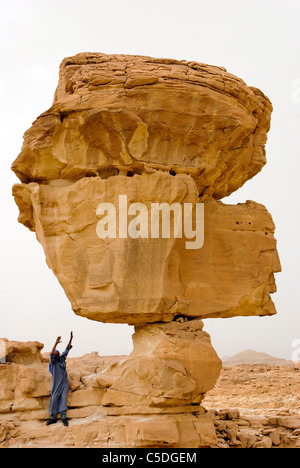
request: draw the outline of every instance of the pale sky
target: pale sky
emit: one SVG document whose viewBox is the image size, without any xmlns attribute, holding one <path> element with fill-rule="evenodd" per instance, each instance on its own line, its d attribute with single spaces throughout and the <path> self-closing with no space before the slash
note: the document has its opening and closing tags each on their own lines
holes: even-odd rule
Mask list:
<svg viewBox="0 0 300 468">
<path fill-rule="evenodd" d="M 263 203 L 272 214 L 276 227 L 279 254 L 283 271 L 275 275 L 278 292 L 272 295 L 277 309 L 277 316 L 204 320 L 204 329 L 210 333 L 213 345 L 220 357 L 229 356 L 248 348 L 291 360 L 293 340 L 300 340 L 300 257 L 298 245 L 300 222 L 298 200 L 300 173 L 299 150 L 300 100 L 300 27 L 300 0 L 209 0 L 154 0 L 150 2 L 131 0 L 79 0 L 0 0 L 0 28 L 1 60 L 0 70 L 1 134 L 0 146 L 1 156 L 1 239 L 0 250 L 1 273 L 0 282 L 1 294 L 0 337 L 22 341 L 39 341 L 45 344 L 44 351 L 49 351 L 59 334 L 67 344 L 70 330 L 74 332 L 73 357 L 97 350 L 100 355 L 127 354 L 132 350 L 131 335 L 134 329 L 125 325 L 112 325 L 93 322 L 75 315 L 61 287 L 51 270 L 46 265 L 44 253 L 34 234 L 17 222 L 18 211 L 11 194 L 11 186 L 19 181 L 9 168 L 20 151 L 24 132 L 39 115 L 51 106 L 58 79 L 59 65 L 63 58 L 81 52 L 96 52 L 144 55 L 197 61 L 224 67 L 230 72 L 242 78 L 248 85 L 260 88 L 270 99 L 274 108 L 267 145 L 267 163 L 261 173 L 224 201 L 232 203 L 244 202 L 248 199 Z"/>
</svg>

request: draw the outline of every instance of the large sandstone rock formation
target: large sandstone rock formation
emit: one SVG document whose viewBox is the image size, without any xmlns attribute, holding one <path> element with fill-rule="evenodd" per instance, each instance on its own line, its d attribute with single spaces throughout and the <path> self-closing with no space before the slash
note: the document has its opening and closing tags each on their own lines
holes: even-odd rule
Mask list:
<svg viewBox="0 0 300 468">
<path fill-rule="evenodd" d="M 11 167 L 22 183 L 13 186 L 13 194 L 20 211 L 19 221 L 34 232 L 44 249 L 47 262 L 67 294 L 75 313 L 97 321 L 135 324 L 136 328 L 134 352 L 123 362 L 90 379 L 91 385 L 106 388 L 101 405 L 123 408 L 123 414 L 131 414 L 133 406 L 150 414 L 154 407 L 187 407 L 200 403 L 206 391 L 215 385 L 221 365 L 202 326 L 202 318 L 254 315 L 271 315 L 276 312 L 270 296 L 275 290 L 274 272 L 280 271 L 272 218 L 263 205 L 250 201 L 236 206 L 223 204 L 220 199 L 235 191 L 261 170 L 266 161 L 264 147 L 270 124 L 271 104 L 261 91 L 251 87 L 222 68 L 191 62 L 135 56 L 106 55 L 100 54 L 79 54 L 64 60 L 60 68 L 59 82 L 52 107 L 40 116 L 25 134 L 22 151 Z M 173 206 L 169 235 L 164 235 L 162 228 L 153 235 L 153 206 Z M 116 223 L 114 234 L 106 237 L 98 234 L 103 231 L 103 204 L 115 207 L 109 219 Z M 190 222 L 189 235 L 183 225 L 188 218 Z M 197 219 L 202 225 L 198 240 Z M 184 211 L 187 206 L 191 209 L 187 218 Z M 135 235 L 127 235 L 133 225 Z"/>
</svg>

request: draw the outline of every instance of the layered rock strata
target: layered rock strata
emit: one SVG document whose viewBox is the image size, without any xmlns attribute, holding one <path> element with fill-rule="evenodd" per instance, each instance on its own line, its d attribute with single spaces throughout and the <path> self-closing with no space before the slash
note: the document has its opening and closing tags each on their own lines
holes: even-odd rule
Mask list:
<svg viewBox="0 0 300 468">
<path fill-rule="evenodd" d="M 60 67 L 59 82 L 52 107 L 37 118 L 32 127 L 25 133 L 22 151 L 12 168 L 24 183 L 32 181 L 49 182 L 57 179 L 76 180 L 88 176 L 98 176 L 103 178 L 123 172 L 141 173 L 151 168 L 190 174 L 195 180 L 200 194 L 208 193 L 215 198 L 221 198 L 228 195 L 261 170 L 266 161 L 264 147 L 270 124 L 271 104 L 267 97 L 259 90 L 248 86 L 239 78 L 227 72 L 224 68 L 193 62 L 124 55 L 82 54 L 64 59 Z"/>
<path fill-rule="evenodd" d="M 92 424 L 94 437 L 100 446 L 133 447 L 170 446 L 181 447 L 208 447 L 217 444 L 216 431 L 212 420 L 206 418 L 204 409 L 200 404 L 206 391 L 213 388 L 221 367 L 221 362 L 210 344 L 209 336 L 201 330 L 203 324 L 173 322 L 172 324 L 152 325 L 137 331 L 134 338 L 134 352 L 123 359 L 116 357 L 105 368 L 105 360 L 97 356 L 88 357 L 87 364 L 81 359 L 72 366 L 72 360 L 66 360 L 70 385 L 67 416 L 72 419 L 70 423 L 71 431 L 80 444 L 90 435 L 85 426 L 81 427 L 80 438 L 75 428 L 89 420 Z M 48 408 L 51 390 L 51 376 L 48 369 L 48 360 L 41 356 L 41 343 L 15 343 L 15 351 L 14 360 L 0 364 L 0 418 L 4 425 L 17 423 L 16 435 L 30 434 L 31 429 L 39 427 L 49 418 Z M 19 364 L 31 349 L 33 359 L 26 364 Z M 43 431 L 42 427 L 33 438 L 38 440 Z M 6 433 L 2 441 L 0 432 L 0 444 L 5 441 Z M 40 362 L 35 358 L 36 353 L 40 356 Z M 7 341 L 8 348 L 12 345 Z M 46 431 L 44 437 L 50 434 Z"/>
<path fill-rule="evenodd" d="M 87 387 L 97 404 L 114 408 L 113 413 L 128 414 L 160 412 L 163 407 L 173 408 L 172 412 L 176 412 L 181 407 L 192 405 L 200 405 L 206 392 L 213 388 L 221 370 L 221 362 L 211 345 L 210 336 L 202 330 L 203 323 L 196 320 L 189 322 L 176 322 L 150 325 L 138 328 L 133 336 L 134 349 L 129 356 L 92 372 L 88 377 L 71 375 L 71 388 L 76 390 L 82 387 Z M 32 397 L 42 398 L 35 401 L 36 408 L 45 409 L 43 398 L 49 395 L 51 377 L 47 368 L 41 366 L 43 362 L 40 351 L 44 346 L 40 343 L 19 343 L 11 362 L 9 348 L 13 342 L 8 342 L 7 354 L 2 372 L 1 402 L 3 411 L 31 410 Z M 71 395 L 70 406 L 78 406 L 82 391 Z M 28 354 L 25 350 L 32 350 L 31 361 Z M 193 411 L 197 408 L 193 406 Z"/>
<path fill-rule="evenodd" d="M 48 369 L 49 353 L 41 354 L 43 346 L 40 342 L 15 342 L 6 340 L 5 362 L 0 364 L 0 447 L 156 447 L 287 448 L 300 446 L 300 425 L 298 396 L 299 376 L 296 369 L 289 367 L 251 365 L 251 380 L 245 366 L 223 368 L 217 387 L 205 394 L 204 406 L 197 404 L 176 406 L 141 405 L 135 400 L 132 405 L 123 406 L 120 396 L 116 401 L 117 407 L 103 399 L 113 385 L 112 376 L 117 368 L 126 369 L 128 380 L 133 376 L 127 356 L 101 357 L 96 352 L 76 358 L 68 357 L 67 364 L 70 386 L 68 415 L 70 419 L 68 429 L 59 420 L 55 426 L 46 426 L 51 387 L 51 379 Z M 153 331 L 156 335 L 156 357 L 168 371 L 168 382 L 173 377 L 170 368 L 183 376 L 190 368 L 192 361 L 187 362 L 186 358 L 191 346 L 207 343 L 209 338 L 203 334 L 201 340 L 195 338 L 196 333 L 200 339 L 201 332 L 195 333 L 194 321 L 185 323 L 174 322 L 168 330 L 174 335 L 166 338 L 167 324 L 161 324 L 160 333 L 152 324 L 145 331 L 147 335 Z M 211 377 L 214 355 L 210 353 L 210 362 L 199 361 L 197 352 L 198 384 L 203 380 L 203 371 L 207 371 Z M 135 349 L 141 359 L 140 351 L 150 364 L 150 353 L 145 354 L 145 346 L 141 351 L 138 343 L 140 339 L 149 345 L 147 337 L 138 332 L 134 335 Z M 167 345 L 175 344 L 180 339 L 178 346 L 181 350 L 172 361 L 162 354 Z M 149 380 L 149 366 L 134 376 L 134 381 L 139 384 L 133 391 L 141 393 L 141 379 Z M 272 387 L 272 396 L 268 398 L 266 390 L 267 386 Z M 187 341 L 190 345 L 184 353 L 182 349 Z M 187 339 L 186 334 L 193 334 L 194 338 Z M 155 351 L 152 339 L 151 350 Z M 155 372 L 156 382 L 160 379 Z M 283 386 L 286 394 L 282 393 Z M 182 332 L 185 337 L 182 341 Z"/>
<path fill-rule="evenodd" d="M 187 238 L 175 238 L 171 229 L 169 238 L 151 238 L 151 204 L 197 204 L 197 189 L 191 177 L 187 175 L 172 176 L 161 172 L 148 175 L 144 174 L 132 177 L 118 176 L 104 180 L 100 178 L 83 178 L 76 182 L 60 185 L 39 184 L 35 182 L 14 185 L 13 193 L 20 210 L 20 221 L 35 231 L 44 249 L 48 266 L 53 270 L 71 302 L 73 310 L 78 314 L 97 321 L 136 324 L 172 320 L 179 314 L 190 318 L 229 317 L 241 315 L 270 315 L 276 312 L 269 294 L 276 291 L 274 273 L 281 270 L 274 235 L 274 222 L 264 206 L 250 201 L 236 206 L 226 205 L 211 198 L 204 201 L 204 243 L 201 249 L 186 249 Z M 97 236 L 97 225 L 101 216 L 97 216 L 97 207 L 103 203 L 110 203 L 116 207 L 116 222 L 122 215 L 119 209 L 119 196 L 127 195 L 128 208 L 132 204 L 141 203 L 148 209 L 147 237 L 108 238 L 102 239 Z M 129 225 L 135 217 L 128 216 Z"/>
<path fill-rule="evenodd" d="M 147 406 L 146 412 L 151 411 L 151 407 L 178 407 L 186 405 L 199 405 L 203 399 L 206 392 L 213 388 L 221 370 L 221 363 L 212 346 L 209 335 L 202 330 L 203 322 L 196 320 L 191 321 L 156 324 L 136 328 L 133 338 L 134 348 L 129 358 L 111 366 L 102 373 L 96 375 L 95 384 L 103 386 L 107 389 L 101 404 L 119 407 L 124 405 L 124 401 L 136 411 L 136 405 Z M 140 411 L 144 411 L 141 406 Z M 128 410 L 132 413 L 132 408 Z"/>
</svg>

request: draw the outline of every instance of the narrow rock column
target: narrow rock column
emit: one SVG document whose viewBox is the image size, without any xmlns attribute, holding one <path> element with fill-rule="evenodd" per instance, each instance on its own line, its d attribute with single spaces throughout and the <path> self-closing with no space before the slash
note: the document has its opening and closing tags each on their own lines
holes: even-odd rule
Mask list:
<svg viewBox="0 0 300 468">
<path fill-rule="evenodd" d="M 126 408 L 130 414 L 136 405 L 141 405 L 139 412 L 149 412 L 151 408 L 167 408 L 172 407 L 182 413 L 182 406 L 188 405 L 200 405 L 206 392 L 214 387 L 223 364 L 212 347 L 209 335 L 202 330 L 204 323 L 200 320 L 192 320 L 190 321 L 175 321 L 168 323 L 157 323 L 137 327 L 133 337 L 134 348 L 129 357 L 117 365 L 113 365 L 97 377 L 98 384 L 107 388 L 101 404 L 112 406 L 123 406 L 122 414 L 126 413 Z M 192 408 L 186 408 L 187 413 Z M 197 411 L 194 406 L 193 412 Z"/>
</svg>

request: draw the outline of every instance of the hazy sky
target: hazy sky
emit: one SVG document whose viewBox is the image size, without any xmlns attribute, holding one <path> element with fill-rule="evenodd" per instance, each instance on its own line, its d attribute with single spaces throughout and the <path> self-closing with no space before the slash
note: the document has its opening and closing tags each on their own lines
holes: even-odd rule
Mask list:
<svg viewBox="0 0 300 468">
<path fill-rule="evenodd" d="M 11 194 L 11 186 L 19 181 L 10 170 L 10 166 L 20 151 L 24 132 L 39 115 L 50 107 L 58 80 L 58 67 L 63 58 L 81 52 L 96 52 L 134 54 L 190 60 L 226 67 L 228 71 L 242 78 L 248 85 L 260 88 L 270 99 L 274 108 L 267 146 L 267 164 L 261 173 L 224 201 L 232 203 L 244 202 L 249 199 L 265 204 L 274 219 L 282 272 L 276 275 L 277 293 L 272 296 L 278 312 L 277 316 L 204 320 L 204 328 L 211 334 L 212 342 L 220 357 L 251 348 L 280 357 L 291 358 L 293 340 L 300 339 L 300 293 L 299 214 L 300 166 L 299 157 L 300 131 L 300 62 L 299 58 L 300 30 L 300 0 L 209 0 L 154 0 L 147 2 L 140 0 L 84 0 L 0 0 L 0 25 L 1 63 L 0 67 L 1 137 L 0 143 L 1 159 L 1 273 L 0 282 L 1 294 L 0 337 L 22 341 L 37 340 L 45 344 L 45 351 L 49 351 L 57 335 L 61 335 L 65 344 L 72 329 L 74 333 L 73 357 L 96 350 L 101 354 L 126 354 L 130 352 L 133 327 L 97 323 L 76 316 L 55 276 L 46 265 L 44 253 L 34 234 L 17 222 L 18 211 Z"/>
</svg>

